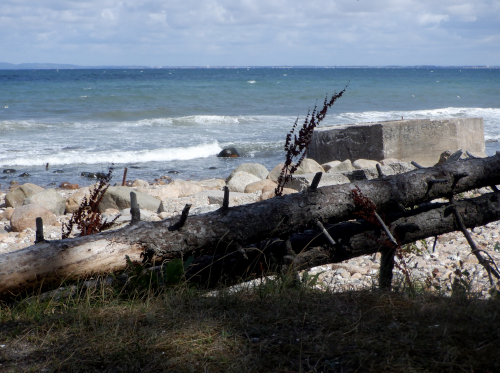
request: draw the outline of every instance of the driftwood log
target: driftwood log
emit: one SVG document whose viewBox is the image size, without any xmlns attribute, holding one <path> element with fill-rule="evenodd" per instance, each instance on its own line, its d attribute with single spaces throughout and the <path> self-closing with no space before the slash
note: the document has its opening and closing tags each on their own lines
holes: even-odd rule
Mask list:
<svg viewBox="0 0 500 373">
<path fill-rule="evenodd" d="M 191 255 L 197 257 L 235 252 L 251 245 L 273 237 L 285 240 L 293 234 L 315 226 L 319 219 L 325 224 L 333 224 L 355 218 L 356 202 L 352 191 L 357 189 L 374 204 L 379 214 L 397 213 L 440 197 L 451 197 L 455 194 L 478 188 L 500 184 L 500 155 L 491 157 L 465 160 L 373 180 L 313 189 L 252 204 L 224 209 L 211 213 L 182 219 L 182 224 L 176 219 L 170 219 L 159 222 L 139 222 L 115 231 L 57 241 L 42 242 L 18 251 L 0 255 L 0 294 L 15 293 L 51 282 L 122 270 L 126 267 L 125 255 L 129 256 L 132 261 L 139 262 L 145 258 L 171 259 Z M 404 234 L 411 240 L 410 229 Z M 498 216 L 494 216 L 488 221 L 497 220 Z M 434 231 L 429 235 L 434 235 L 440 232 Z M 487 219 L 478 219 L 484 223 Z"/>
</svg>

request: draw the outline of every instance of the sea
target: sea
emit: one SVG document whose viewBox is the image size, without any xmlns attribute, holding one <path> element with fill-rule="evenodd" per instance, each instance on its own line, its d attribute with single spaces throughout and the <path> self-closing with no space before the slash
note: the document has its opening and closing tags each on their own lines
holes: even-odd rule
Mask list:
<svg viewBox="0 0 500 373">
<path fill-rule="evenodd" d="M 331 126 L 354 123 L 419 118 L 446 118 L 483 117 L 487 154 L 492 156 L 500 147 L 500 68 L 387 67 L 383 68 L 287 67 L 205 68 L 115 68 L 28 70 L 0 70 L 0 188 L 6 189 L 12 181 L 29 182 L 43 186 L 59 186 L 63 181 L 85 186 L 96 182 L 81 173 L 106 172 L 114 164 L 112 183 L 121 183 L 125 169 L 129 180 L 142 179 L 150 181 L 166 176 L 185 179 L 225 178 L 242 162 L 260 163 L 271 169 L 285 160 L 284 142 L 298 117 L 299 126 L 315 105 L 321 106 L 325 98 L 346 88 L 344 95 L 331 108 L 321 126 Z M 235 147 L 240 154 L 240 158 L 221 158 L 216 156 L 225 147 Z"/>
</svg>

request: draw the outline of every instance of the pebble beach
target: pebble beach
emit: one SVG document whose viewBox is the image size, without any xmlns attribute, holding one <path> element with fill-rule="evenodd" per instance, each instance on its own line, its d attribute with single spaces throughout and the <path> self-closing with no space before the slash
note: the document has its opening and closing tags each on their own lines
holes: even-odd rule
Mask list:
<svg viewBox="0 0 500 373">
<path fill-rule="evenodd" d="M 400 285 L 404 282 L 403 266 L 407 268 L 413 284 L 442 294 L 451 295 L 457 282 L 461 284 L 462 288 L 481 297 L 488 297 L 491 286 L 488 274 L 472 253 L 469 245 L 461 232 L 454 232 L 435 237 L 431 237 L 403 247 L 405 264 L 400 262 L 394 270 L 393 284 Z M 187 202 L 193 205 L 190 214 L 206 213 L 218 209 L 221 202 L 220 193 L 224 186 L 228 185 L 232 194 L 230 206 L 251 203 L 273 197 L 274 184 L 271 175 L 279 166 L 266 177 L 259 177 L 243 171 L 246 175 L 237 175 L 234 171 L 228 179 L 209 179 L 194 181 L 175 179 L 166 175 L 162 178 L 154 180 L 129 180 L 130 189 L 156 199 L 162 206 L 162 211 L 141 210 L 141 220 L 158 221 L 179 215 Z M 380 254 L 354 258 L 349 261 L 312 268 L 308 272 L 312 275 L 317 274 L 318 281 L 316 288 L 338 291 L 372 288 L 377 286 L 380 263 Z M 13 228 L 11 220 L 17 207 L 9 207 L 6 201 L 6 196 L 21 185 L 15 183 L 9 190 L 0 193 L 0 255 L 25 248 L 34 244 L 36 235 L 34 224 L 21 230 Z M 71 213 L 93 186 L 74 189 L 53 188 L 66 203 L 65 214 L 54 215 L 55 219 L 52 224 L 44 226 L 45 240 L 61 240 L 62 226 L 70 220 Z M 478 248 L 483 251 L 483 256 L 489 256 L 496 264 L 500 263 L 500 222 L 496 221 L 469 231 Z M 108 208 L 102 213 L 109 221 L 121 213 L 122 215 L 112 229 L 120 228 L 130 221 L 129 209 Z M 466 197 L 492 192 L 488 187 L 466 193 Z M 309 167 L 315 172 L 329 168 L 315 164 Z M 295 193 L 299 190 L 287 189 L 286 193 Z M 236 181 L 241 176 L 246 177 L 245 181 Z M 78 232 L 73 231 L 73 236 Z"/>
</svg>

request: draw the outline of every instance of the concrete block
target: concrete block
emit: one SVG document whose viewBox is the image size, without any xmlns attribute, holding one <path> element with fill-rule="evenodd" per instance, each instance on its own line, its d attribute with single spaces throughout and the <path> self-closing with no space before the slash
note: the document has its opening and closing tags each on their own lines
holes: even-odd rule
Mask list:
<svg viewBox="0 0 500 373">
<path fill-rule="evenodd" d="M 424 166 L 432 166 L 438 162 L 441 153 L 447 150 L 454 150 L 463 149 L 479 156 L 485 156 L 484 126 L 482 118 L 452 118 L 439 120 L 416 119 L 366 123 L 316 128 L 313 134 L 311 143 L 308 149 L 308 157 L 313 159 L 320 163 L 327 163 L 335 160 L 342 161 L 348 159 L 352 161 L 359 159 L 367 159 L 379 161 L 388 158 L 395 158 L 407 162 L 415 161 Z"/>
</svg>

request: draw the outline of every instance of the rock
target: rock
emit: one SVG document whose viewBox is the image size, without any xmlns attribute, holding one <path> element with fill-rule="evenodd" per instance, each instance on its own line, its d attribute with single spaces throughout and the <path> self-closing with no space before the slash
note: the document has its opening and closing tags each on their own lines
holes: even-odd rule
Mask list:
<svg viewBox="0 0 500 373">
<path fill-rule="evenodd" d="M 15 207 L 21 206 L 26 198 L 44 190 L 43 188 L 31 183 L 27 183 L 18 187 L 5 195 L 5 203 L 7 207 L 12 207 L 17 208 Z"/>
<path fill-rule="evenodd" d="M 308 188 L 311 184 L 316 174 L 317 173 L 307 173 L 309 174 L 294 175 L 293 178 L 285 183 L 286 187 L 300 192 Z M 338 173 L 326 173 L 323 174 L 318 187 L 348 183 L 350 182 L 349 178 L 342 174 Z"/>
<path fill-rule="evenodd" d="M 260 179 L 265 179 L 269 173 L 269 172 L 266 167 L 258 163 L 243 163 L 233 170 L 231 174 L 226 180 L 228 183 L 231 179 L 237 172 L 242 171 L 256 176 Z"/>
<path fill-rule="evenodd" d="M 203 206 L 199 206 L 194 208 L 190 210 L 189 215 L 199 215 L 215 211 L 219 209 L 221 205 L 217 204 L 208 204 L 210 205 Z"/>
<path fill-rule="evenodd" d="M 260 191 L 262 192 L 263 188 L 266 187 L 270 187 L 273 189 L 275 189 L 277 185 L 276 183 L 269 179 L 263 179 L 265 180 L 260 180 L 253 183 L 249 184 L 245 187 L 244 193 L 254 193 Z"/>
<path fill-rule="evenodd" d="M 23 205 L 35 204 L 43 207 L 47 209 L 53 213 L 57 216 L 64 214 L 66 206 L 66 200 L 54 189 L 47 189 L 40 192 L 25 199 Z"/>
<path fill-rule="evenodd" d="M 205 191 L 200 193 L 188 196 L 189 197 L 181 197 L 179 198 L 162 200 L 160 204 L 159 210 L 160 214 L 159 216 L 163 219 L 169 217 L 180 214 L 184 208 L 187 203 L 192 205 L 191 209 L 201 206 L 209 205 L 209 201 L 207 196 L 202 194 L 210 191 Z M 213 190 L 209 192 L 214 192 Z"/>
<path fill-rule="evenodd" d="M 257 181 L 261 180 L 260 178 L 252 174 L 242 171 L 237 171 L 231 178 L 227 183 L 229 191 L 234 192 L 244 193 L 246 186 Z"/>
<path fill-rule="evenodd" d="M 160 220 L 157 214 L 153 212 L 148 210 L 140 209 L 140 217 L 141 221 L 156 221 Z M 118 213 L 120 213 L 120 216 L 116 219 L 115 223 L 131 222 L 131 217 L 130 208 L 126 209 L 124 209 Z M 109 218 L 110 221 L 114 219 L 115 218 Z"/>
<path fill-rule="evenodd" d="M 146 193 L 150 195 L 161 201 L 161 200 L 173 198 L 178 198 L 180 195 L 179 186 L 172 183 L 171 184 L 163 185 L 158 188 L 152 189 Z"/>
<path fill-rule="evenodd" d="M 323 167 L 313 160 L 310 159 L 306 162 L 306 158 L 303 163 L 294 173 L 294 175 L 299 175 L 307 173 L 325 172 L 324 171 Z M 278 179 L 284 166 L 284 163 L 281 163 L 271 170 L 266 178 L 273 180 L 271 181 L 277 182 Z M 306 172 L 305 170 L 316 170 L 314 171 L 310 171 Z M 318 169 L 316 165 L 320 167 Z"/>
<path fill-rule="evenodd" d="M 226 181 L 223 179 L 218 179 L 212 178 L 214 179 L 208 179 L 192 182 L 200 186 L 205 190 L 222 190 L 226 184 Z"/>
<path fill-rule="evenodd" d="M 72 184 L 68 182 L 64 182 L 60 184 L 60 188 L 62 189 L 69 190 L 74 190 L 79 189 L 79 185 L 77 184 Z"/>
<path fill-rule="evenodd" d="M 4 211 L 3 215 L 5 219 L 10 220 L 13 213 L 14 213 L 15 209 L 11 207 L 7 207 Z"/>
<path fill-rule="evenodd" d="M 454 162 L 462 159 L 466 159 L 470 158 L 466 151 L 462 149 L 460 149 L 452 153 L 452 151 L 448 150 L 444 151 L 446 152 L 441 153 L 440 158 L 437 164 L 435 165 L 439 165 L 441 164 Z"/>
<path fill-rule="evenodd" d="M 27 172 L 20 174 L 19 177 L 28 177 L 32 176 L 28 173 Z"/>
<path fill-rule="evenodd" d="M 309 158 L 305 158 L 300 165 L 299 168 L 301 170 L 301 174 L 315 173 L 320 172 L 326 172 L 323 168 L 319 163 L 314 160 Z"/>
<path fill-rule="evenodd" d="M 175 179 L 174 181 L 169 184 L 169 185 L 173 185 L 177 187 L 179 191 L 179 197 L 184 197 L 201 192 L 203 189 L 201 186 L 191 182 L 186 181 L 179 179 Z"/>
<path fill-rule="evenodd" d="M 259 195 L 252 193 L 247 193 L 229 192 L 229 207 L 252 203 L 259 201 Z M 224 192 L 222 191 L 207 190 L 197 194 L 197 196 L 208 198 L 208 203 L 212 205 L 217 204 L 220 208 L 223 204 Z"/>
<path fill-rule="evenodd" d="M 149 195 L 135 191 L 135 190 L 130 187 L 114 186 L 108 188 L 99 206 L 99 211 L 102 212 L 109 208 L 113 208 L 121 210 L 125 209 L 130 208 L 130 194 L 133 190 L 137 196 L 137 201 L 141 209 L 144 209 L 156 212 L 159 210 L 160 203 L 157 199 Z"/>
<path fill-rule="evenodd" d="M 137 179 L 130 185 L 133 187 L 147 188 L 149 187 L 149 183 L 147 181 L 139 179 Z"/>
<path fill-rule="evenodd" d="M 229 147 L 222 150 L 217 156 L 220 157 L 238 157 L 240 156 L 237 150 L 233 147 Z"/>
<path fill-rule="evenodd" d="M 327 173 L 333 173 L 346 172 L 354 170 L 354 168 L 352 165 L 351 161 L 348 159 L 342 162 L 338 161 L 336 161 L 330 162 L 323 165 L 324 168 Z"/>
<path fill-rule="evenodd" d="M 16 208 L 11 218 L 11 228 L 13 232 L 20 232 L 28 228 L 36 229 L 36 218 L 41 217 L 43 221 L 44 226 L 50 226 L 55 224 L 57 220 L 55 215 L 47 209 L 39 205 L 32 204 L 21 206 Z"/>
<path fill-rule="evenodd" d="M 379 162 L 371 160 L 361 159 L 357 159 L 359 160 L 354 161 L 352 165 L 353 165 L 354 169 L 363 169 L 374 168 Z"/>
<path fill-rule="evenodd" d="M 327 172 L 333 167 L 339 166 L 338 165 L 342 162 L 338 161 L 330 161 L 332 162 L 325 163 L 321 165 L 325 171 L 326 172 Z"/>
<path fill-rule="evenodd" d="M 91 179 L 102 179 L 106 177 L 106 174 L 101 172 L 94 173 L 90 172 L 83 172 L 82 171 L 81 176 L 84 177 Z"/>
<path fill-rule="evenodd" d="M 388 165 L 401 162 L 401 161 L 395 158 L 387 158 L 380 161 L 379 162 L 380 164 L 384 166 L 388 166 Z"/>
<path fill-rule="evenodd" d="M 392 168 L 395 174 L 405 173 L 416 169 L 417 168 L 410 163 L 399 161 L 398 162 L 392 163 L 387 166 L 391 168 Z"/>
<path fill-rule="evenodd" d="M 17 171 L 14 169 L 5 169 L 4 168 L 3 173 L 14 173 Z"/>
<path fill-rule="evenodd" d="M 66 200 L 65 213 L 69 213 L 71 214 L 78 210 L 83 199 L 85 197 L 89 198 L 90 197 L 90 193 L 89 188 L 83 188 L 71 196 Z"/>
</svg>

